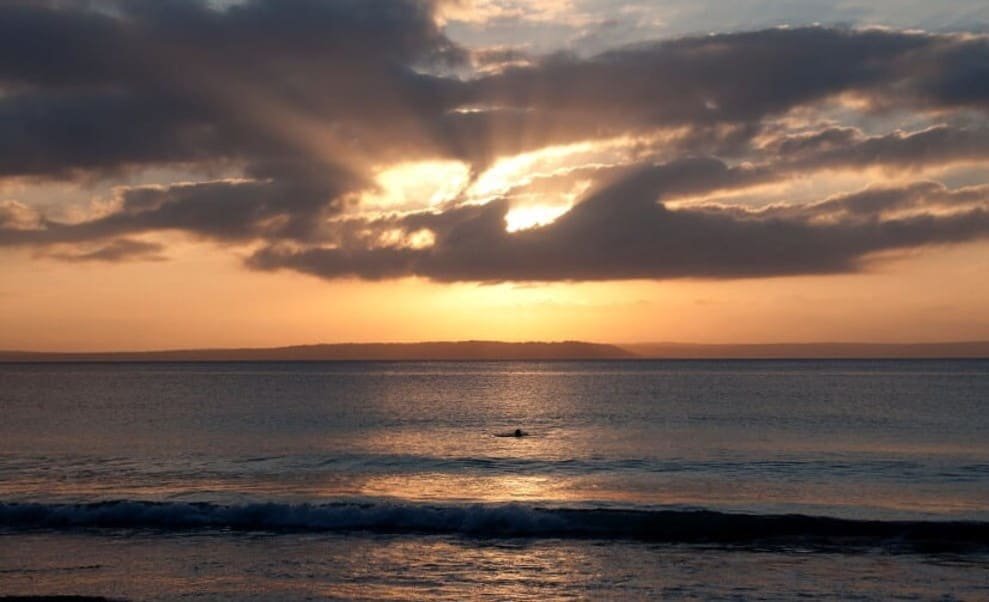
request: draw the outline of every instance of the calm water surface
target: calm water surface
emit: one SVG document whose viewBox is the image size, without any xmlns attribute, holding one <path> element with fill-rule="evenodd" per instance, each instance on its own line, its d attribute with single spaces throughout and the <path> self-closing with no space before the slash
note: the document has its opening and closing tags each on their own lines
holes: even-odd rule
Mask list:
<svg viewBox="0 0 989 602">
<path fill-rule="evenodd" d="M 105 364 L 0 364 L 0 593 L 96 593 L 136 599 L 463 598 L 570 598 L 791 599 L 798 596 L 863 599 L 989 599 L 989 361 L 775 361 L 681 362 L 616 362 Z M 530 434 L 522 438 L 495 436 L 517 428 Z"/>
</svg>

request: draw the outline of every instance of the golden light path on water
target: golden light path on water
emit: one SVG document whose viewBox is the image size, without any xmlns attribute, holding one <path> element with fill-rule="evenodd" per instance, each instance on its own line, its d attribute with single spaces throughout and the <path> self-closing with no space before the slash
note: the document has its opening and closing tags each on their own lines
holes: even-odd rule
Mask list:
<svg viewBox="0 0 989 602">
<path fill-rule="evenodd" d="M 493 431 L 431 430 L 426 434 L 413 427 L 323 439 L 317 435 L 295 443 L 311 451 L 304 455 L 274 456 L 252 464 L 252 479 L 241 479 L 242 461 L 198 468 L 196 456 L 171 460 L 176 466 L 162 473 L 165 463 L 146 463 L 139 459 L 102 460 L 95 454 L 92 467 L 82 460 L 67 468 L 69 476 L 82 471 L 90 477 L 42 480 L 13 478 L 0 485 L 0 498 L 9 499 L 28 497 L 42 486 L 59 499 L 127 499 L 237 503 L 259 499 L 293 503 L 369 499 L 387 502 L 433 504 L 533 504 L 546 507 L 713 507 L 744 512 L 783 512 L 793 508 L 822 509 L 853 517 L 868 511 L 927 513 L 945 515 L 983 512 L 977 500 L 926 483 L 905 488 L 900 481 L 869 480 L 851 489 L 826 481 L 778 478 L 761 458 L 772 457 L 783 463 L 817 461 L 850 467 L 861 461 L 909 461 L 920 453 L 932 462 L 984 457 L 986 445 L 937 445 L 843 440 L 776 438 L 771 442 L 737 433 L 729 443 L 718 430 L 707 432 L 687 429 L 629 432 L 624 440 L 607 442 L 596 437 L 594 430 L 576 427 L 543 429 L 521 438 L 497 436 Z M 499 414 L 521 416 L 534 412 L 552 414 L 554 401 L 515 384 L 499 395 L 496 390 L 487 391 L 488 404 L 500 405 Z M 652 450 L 650 460 L 620 460 L 642 446 Z M 342 445 L 350 451 L 341 456 L 333 450 Z M 462 457 L 465 449 L 474 449 L 470 458 Z M 747 457 L 759 467 L 746 468 Z M 602 453 L 612 460 L 595 460 Z"/>
</svg>

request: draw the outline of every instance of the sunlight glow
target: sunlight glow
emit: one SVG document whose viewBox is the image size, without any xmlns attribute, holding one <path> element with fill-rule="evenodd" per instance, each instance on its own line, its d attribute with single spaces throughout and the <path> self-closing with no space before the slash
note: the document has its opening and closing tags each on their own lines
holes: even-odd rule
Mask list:
<svg viewBox="0 0 989 602">
<path fill-rule="evenodd" d="M 596 170 L 630 163 L 641 160 L 643 152 L 649 153 L 664 141 L 674 140 L 684 134 L 678 129 L 639 136 L 620 136 L 599 140 L 578 142 L 569 144 L 548 146 L 536 150 L 498 159 L 487 170 L 483 171 L 465 192 L 468 202 L 482 203 L 529 186 L 541 179 L 554 178 L 575 174 L 580 170 Z"/>
<path fill-rule="evenodd" d="M 464 162 L 452 160 L 406 162 L 391 166 L 379 171 L 376 176 L 377 190 L 363 195 L 360 204 L 362 209 L 399 211 L 427 208 L 447 202 L 457 197 L 469 183 L 470 175 L 469 166 Z"/>
<path fill-rule="evenodd" d="M 545 226 L 551 223 L 570 210 L 570 205 L 534 205 L 514 207 L 505 214 L 506 228 L 508 233 Z"/>
<path fill-rule="evenodd" d="M 567 145 L 545 147 L 538 150 L 500 159 L 480 175 L 468 191 L 469 196 L 481 202 L 506 193 L 511 189 L 527 185 L 536 177 L 542 175 L 550 175 L 571 169 L 575 166 L 581 166 L 580 156 L 585 155 L 584 163 L 590 163 L 588 155 L 598 149 L 599 143 L 584 142 Z"/>
<path fill-rule="evenodd" d="M 377 233 L 377 238 L 374 242 L 374 246 L 378 248 L 402 248 L 421 249 L 430 247 L 435 244 L 435 234 L 430 230 L 424 228 L 411 232 L 407 232 L 401 229 L 390 229 Z"/>
</svg>

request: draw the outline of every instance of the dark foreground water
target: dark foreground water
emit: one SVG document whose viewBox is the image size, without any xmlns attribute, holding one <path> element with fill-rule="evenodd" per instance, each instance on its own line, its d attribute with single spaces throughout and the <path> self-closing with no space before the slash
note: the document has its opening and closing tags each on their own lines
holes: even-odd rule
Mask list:
<svg viewBox="0 0 989 602">
<path fill-rule="evenodd" d="M 89 594 L 141 600 L 202 599 L 742 599 L 989 600 L 989 361 L 814 361 L 656 362 L 124 364 L 0 365 L 0 594 Z M 521 438 L 496 436 L 518 428 L 530 434 Z"/>
</svg>

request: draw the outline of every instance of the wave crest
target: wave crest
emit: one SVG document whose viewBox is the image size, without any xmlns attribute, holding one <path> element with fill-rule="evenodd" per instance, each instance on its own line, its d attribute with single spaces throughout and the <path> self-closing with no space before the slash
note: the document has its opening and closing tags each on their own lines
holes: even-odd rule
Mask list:
<svg viewBox="0 0 989 602">
<path fill-rule="evenodd" d="M 402 503 L 348 503 L 302 504 L 264 503 L 233 505 L 123 500 L 93 503 L 0 503 L 0 528 L 13 530 L 36 529 L 85 529 L 218 530 L 286 532 L 301 531 L 363 531 L 383 533 L 413 533 L 456 534 L 481 537 L 533 537 L 623 539 L 681 543 L 876 546 L 932 550 L 989 550 L 989 522 L 977 522 L 852 520 L 818 516 L 737 514 L 702 510 L 659 510 L 565 509 L 510 504 L 434 505 Z"/>
</svg>

